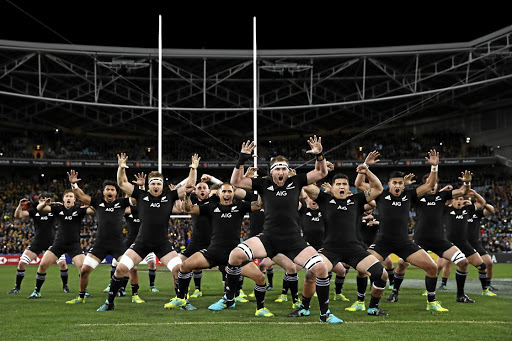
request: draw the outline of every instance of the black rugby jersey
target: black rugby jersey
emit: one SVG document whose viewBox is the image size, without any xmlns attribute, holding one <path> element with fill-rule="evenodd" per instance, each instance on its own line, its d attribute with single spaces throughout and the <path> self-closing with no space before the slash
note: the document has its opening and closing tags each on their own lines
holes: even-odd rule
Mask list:
<svg viewBox="0 0 512 341">
<path fill-rule="evenodd" d="M 29 215 L 32 219 L 34 223 L 34 232 L 33 243 L 41 241 L 51 242 L 55 239 L 56 223 L 53 213 L 39 212 L 36 208 L 32 208 L 27 210 Z"/>
<path fill-rule="evenodd" d="M 380 225 L 373 225 L 371 226 L 367 224 L 371 221 L 369 220 L 365 220 L 361 218 L 360 230 L 361 232 L 361 240 L 368 246 L 369 246 L 374 243 L 375 240 L 379 230 Z M 372 219 L 375 220 L 377 219 Z"/>
<path fill-rule="evenodd" d="M 468 241 L 468 218 L 473 216 L 475 209 L 475 205 L 471 204 L 463 207 L 459 209 L 451 206 L 445 208 L 444 218 L 446 229 L 447 235 L 447 239 L 452 242 L 457 241 Z"/>
<path fill-rule="evenodd" d="M 303 237 L 309 244 L 314 245 L 322 245 L 323 240 L 324 236 L 324 219 L 322 213 L 319 209 L 313 210 L 307 207 L 305 203 L 304 203 L 299 211 L 299 225 L 303 233 Z"/>
<path fill-rule="evenodd" d="M 204 244 L 209 244 L 211 239 L 212 231 L 210 220 L 209 216 L 205 216 L 191 215 L 192 227 L 192 233 L 191 240 L 197 243 Z M 190 198 L 193 205 L 198 205 L 200 206 L 209 204 L 210 198 L 206 198 L 205 200 L 200 200 L 194 192 Z"/>
<path fill-rule="evenodd" d="M 170 216 L 175 202 L 178 198 L 177 190 L 169 191 L 165 191 L 160 195 L 156 197 L 152 195 L 147 191 L 140 190 L 139 188 L 135 187 L 132 195 L 137 201 L 137 207 L 141 224 L 138 236 L 136 240 L 143 243 L 154 244 L 160 244 L 169 241 L 168 233 Z"/>
<path fill-rule="evenodd" d="M 282 187 L 277 186 L 271 178 L 252 178 L 252 189 L 256 191 L 262 198 L 265 217 L 264 226 L 264 231 L 284 237 L 290 235 L 299 234 L 298 217 L 298 207 L 299 197 L 302 187 L 307 185 L 307 178 L 306 174 L 300 174 L 287 179 Z"/>
<path fill-rule="evenodd" d="M 414 201 L 417 196 L 416 189 L 409 189 L 403 191 L 400 196 L 396 197 L 388 190 L 384 190 L 375 200 L 376 200 L 380 225 L 378 237 L 387 240 L 397 241 L 407 239 L 409 239 L 408 233 L 409 221 L 409 213 L 412 201 Z"/>
<path fill-rule="evenodd" d="M 209 205 L 203 205 L 199 206 L 200 211 L 200 215 L 206 215 L 211 218 L 212 232 L 210 247 L 216 246 L 219 247 L 233 248 L 240 243 L 241 226 L 245 215 L 246 214 L 251 211 L 251 202 L 241 201 L 236 199 L 229 205 L 222 205 L 218 197 L 216 196 L 212 196 L 209 201 Z"/>
<path fill-rule="evenodd" d="M 415 229 L 414 240 L 437 240 L 446 238 L 443 223 L 443 215 L 446 202 L 452 199 L 452 191 L 443 191 L 433 194 L 427 194 L 420 198 L 417 198 L 413 201 L 415 205 L 417 214 L 417 223 Z"/>
<path fill-rule="evenodd" d="M 251 211 L 249 214 L 250 219 L 249 238 L 257 235 L 263 231 L 264 217 L 264 207 L 256 211 Z M 253 192 L 246 191 L 246 196 L 243 200 L 250 201 L 258 201 L 258 195 Z"/>
<path fill-rule="evenodd" d="M 138 234 L 140 227 L 140 219 L 139 217 L 137 208 L 135 206 L 131 206 L 130 209 L 130 214 L 126 214 L 124 215 L 128 232 L 126 239 L 132 242 L 133 242 Z"/>
<path fill-rule="evenodd" d="M 81 208 L 77 206 L 73 206 L 67 210 L 64 206 L 51 206 L 51 212 L 57 220 L 59 225 L 58 232 L 55 238 L 55 243 L 66 244 L 80 243 L 80 236 L 82 219 L 86 214 L 87 207 Z"/>
<path fill-rule="evenodd" d="M 102 241 L 110 241 L 121 242 L 124 237 L 122 232 L 123 228 L 122 223 L 122 219 L 124 215 L 126 207 L 130 206 L 128 198 L 118 198 L 110 203 L 104 200 L 104 198 L 92 198 L 91 201 L 90 206 L 95 209 L 97 218 L 97 231 L 96 242 Z"/>
<path fill-rule="evenodd" d="M 324 219 L 325 229 L 324 234 L 323 247 L 338 247 L 344 244 L 359 243 L 357 232 L 359 228 L 359 220 L 364 209 L 364 206 L 367 202 L 364 193 L 358 193 L 350 196 L 345 199 L 338 199 L 321 191 L 315 201 L 318 203 Z"/>
<path fill-rule="evenodd" d="M 472 243 L 477 243 L 479 242 L 481 238 L 480 227 L 481 218 L 485 217 L 484 216 L 484 212 L 483 209 L 477 209 L 479 210 L 475 210 L 474 214 L 470 217 L 468 219 L 468 240 Z"/>
</svg>

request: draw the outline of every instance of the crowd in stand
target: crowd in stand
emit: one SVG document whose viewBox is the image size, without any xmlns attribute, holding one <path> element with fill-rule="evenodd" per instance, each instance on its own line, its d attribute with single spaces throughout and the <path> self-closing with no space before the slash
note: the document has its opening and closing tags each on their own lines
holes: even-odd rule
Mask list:
<svg viewBox="0 0 512 341">
<path fill-rule="evenodd" d="M 31 244 L 34 226 L 30 219 L 14 219 L 14 212 L 20 199 L 25 197 L 36 203 L 40 196 L 49 196 L 55 201 L 60 201 L 59 197 L 67 185 L 66 181 L 55 181 L 45 185 L 45 192 L 41 191 L 40 186 L 31 182 L 13 181 L 2 180 L 0 184 L 0 254 L 20 254 Z M 495 207 L 497 212 L 493 215 L 483 218 L 481 224 L 482 243 L 487 252 L 512 252 L 512 183 L 508 182 L 491 181 L 488 176 L 482 183 L 474 187 L 476 191 L 483 195 L 485 199 Z M 191 233 L 191 221 L 187 218 L 174 218 L 169 220 L 169 238 L 178 250 L 183 250 L 190 241 Z M 81 235 L 81 244 L 84 251 L 88 250 L 95 238 L 97 229 L 95 216 L 87 216 L 83 219 Z M 83 185 L 83 190 L 93 196 L 101 196 L 101 179 Z M 249 232 L 249 220 L 247 219 L 242 223 L 241 238 L 245 239 Z M 410 219 L 410 233 L 414 234 L 415 216 L 412 212 Z"/>
<path fill-rule="evenodd" d="M 18 131 L 11 129 L 0 133 L 0 157 L 19 158 L 79 159 L 114 160 L 119 152 L 125 152 L 133 160 L 157 160 L 157 140 L 148 138 L 122 138 L 95 136 L 81 136 L 55 131 L 38 132 Z M 384 159 L 397 160 L 407 158 L 423 158 L 429 149 L 436 148 L 445 158 L 454 157 L 472 157 L 491 156 L 495 153 L 492 147 L 467 143 L 465 134 L 446 130 L 416 135 L 411 132 L 399 130 L 388 133 L 370 134 L 353 142 L 346 144 L 353 136 L 341 133 L 326 136 L 324 148 L 328 153 L 330 160 L 362 160 L 368 151 L 379 150 Z M 164 160 L 184 161 L 189 159 L 191 154 L 207 155 L 203 160 L 233 161 L 240 145 L 240 137 L 236 136 L 219 137 L 218 140 L 193 138 L 186 141 L 164 136 L 163 155 Z M 258 151 L 261 161 L 267 161 L 272 157 L 280 154 L 285 155 L 292 161 L 308 161 L 310 156 L 306 153 L 305 136 L 281 137 L 273 139 L 259 136 Z M 305 145 L 302 151 L 296 145 Z"/>
</svg>

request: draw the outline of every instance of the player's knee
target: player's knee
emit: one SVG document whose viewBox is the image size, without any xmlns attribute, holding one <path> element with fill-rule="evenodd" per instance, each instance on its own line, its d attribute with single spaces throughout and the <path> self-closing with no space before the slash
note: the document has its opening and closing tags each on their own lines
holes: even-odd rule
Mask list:
<svg viewBox="0 0 512 341">
<path fill-rule="evenodd" d="M 487 268 L 486 264 L 484 263 L 479 264 L 481 265 L 476 266 L 476 267 L 480 272 L 484 272 Z"/>
<path fill-rule="evenodd" d="M 99 264 L 98 260 L 97 260 L 92 257 L 86 256 L 88 257 L 85 257 L 81 271 L 81 272 L 85 272 L 89 273 L 99 265 Z"/>
<path fill-rule="evenodd" d="M 379 262 L 377 262 L 370 266 L 367 271 L 370 273 L 370 281 L 376 289 L 382 290 L 385 288 L 387 279 L 387 273 Z"/>
<path fill-rule="evenodd" d="M 254 258 L 254 254 L 252 250 L 248 245 L 244 243 L 240 243 L 236 248 L 231 251 L 229 258 L 229 263 L 234 265 L 235 264 L 239 264 L 247 260 L 252 261 Z"/>
<path fill-rule="evenodd" d="M 308 270 L 305 275 L 304 281 L 307 282 L 312 283 L 316 281 L 316 277 L 314 273 L 313 272 Z"/>
<path fill-rule="evenodd" d="M 458 262 L 457 265 L 457 269 L 459 269 L 461 271 L 466 272 L 468 267 L 469 262 L 465 257 L 464 259 Z"/>
<path fill-rule="evenodd" d="M 183 273 L 191 272 L 192 270 L 193 269 L 189 266 L 190 262 L 189 262 L 186 260 L 182 262 L 179 268 L 179 270 Z"/>
</svg>

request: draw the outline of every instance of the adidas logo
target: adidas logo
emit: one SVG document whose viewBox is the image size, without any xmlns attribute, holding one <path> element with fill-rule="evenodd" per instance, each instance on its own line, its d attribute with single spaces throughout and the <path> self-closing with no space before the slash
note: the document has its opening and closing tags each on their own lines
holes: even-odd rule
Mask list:
<svg viewBox="0 0 512 341">
<path fill-rule="evenodd" d="M 272 191 L 274 191 L 274 188 L 272 184 L 271 186 L 267 187 L 267 190 Z"/>
<path fill-rule="evenodd" d="M 133 218 L 133 215 L 131 214 L 130 213 L 129 218 Z"/>
<path fill-rule="evenodd" d="M 35 216 L 37 216 L 37 217 L 41 215 L 38 213 L 36 213 Z"/>
<path fill-rule="evenodd" d="M 312 216 L 311 212 L 307 212 L 306 215 L 308 216 Z"/>
<path fill-rule="evenodd" d="M 420 201 L 422 202 L 426 202 L 426 199 L 425 198 L 421 198 Z"/>
<path fill-rule="evenodd" d="M 336 204 L 336 201 L 333 199 L 329 201 L 329 203 Z"/>
<path fill-rule="evenodd" d="M 101 203 L 97 206 L 101 207 L 105 207 L 105 204 L 103 203 Z"/>
<path fill-rule="evenodd" d="M 148 196 L 146 196 L 142 199 L 145 201 L 149 201 L 149 200 Z"/>
<path fill-rule="evenodd" d="M 214 212 L 218 213 L 221 212 L 219 208 L 217 206 L 214 210 Z"/>
<path fill-rule="evenodd" d="M 383 199 L 390 200 L 391 200 L 391 199 L 390 195 L 388 195 Z"/>
<path fill-rule="evenodd" d="M 452 215 L 456 215 L 455 211 L 451 211 L 450 214 Z"/>
<path fill-rule="evenodd" d="M 64 212 L 62 210 L 60 213 L 59 211 L 59 215 L 64 215 Z"/>
</svg>

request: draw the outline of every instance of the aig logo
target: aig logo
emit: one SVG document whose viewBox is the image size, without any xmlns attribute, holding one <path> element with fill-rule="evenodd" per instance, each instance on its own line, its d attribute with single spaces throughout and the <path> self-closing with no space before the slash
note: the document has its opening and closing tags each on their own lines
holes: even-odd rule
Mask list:
<svg viewBox="0 0 512 341">
<path fill-rule="evenodd" d="M 160 203 L 152 203 L 151 202 L 150 207 L 154 207 L 159 208 L 160 207 Z"/>
<path fill-rule="evenodd" d="M 221 218 L 231 218 L 232 216 L 232 214 L 230 213 L 223 213 L 221 216 Z"/>
</svg>

